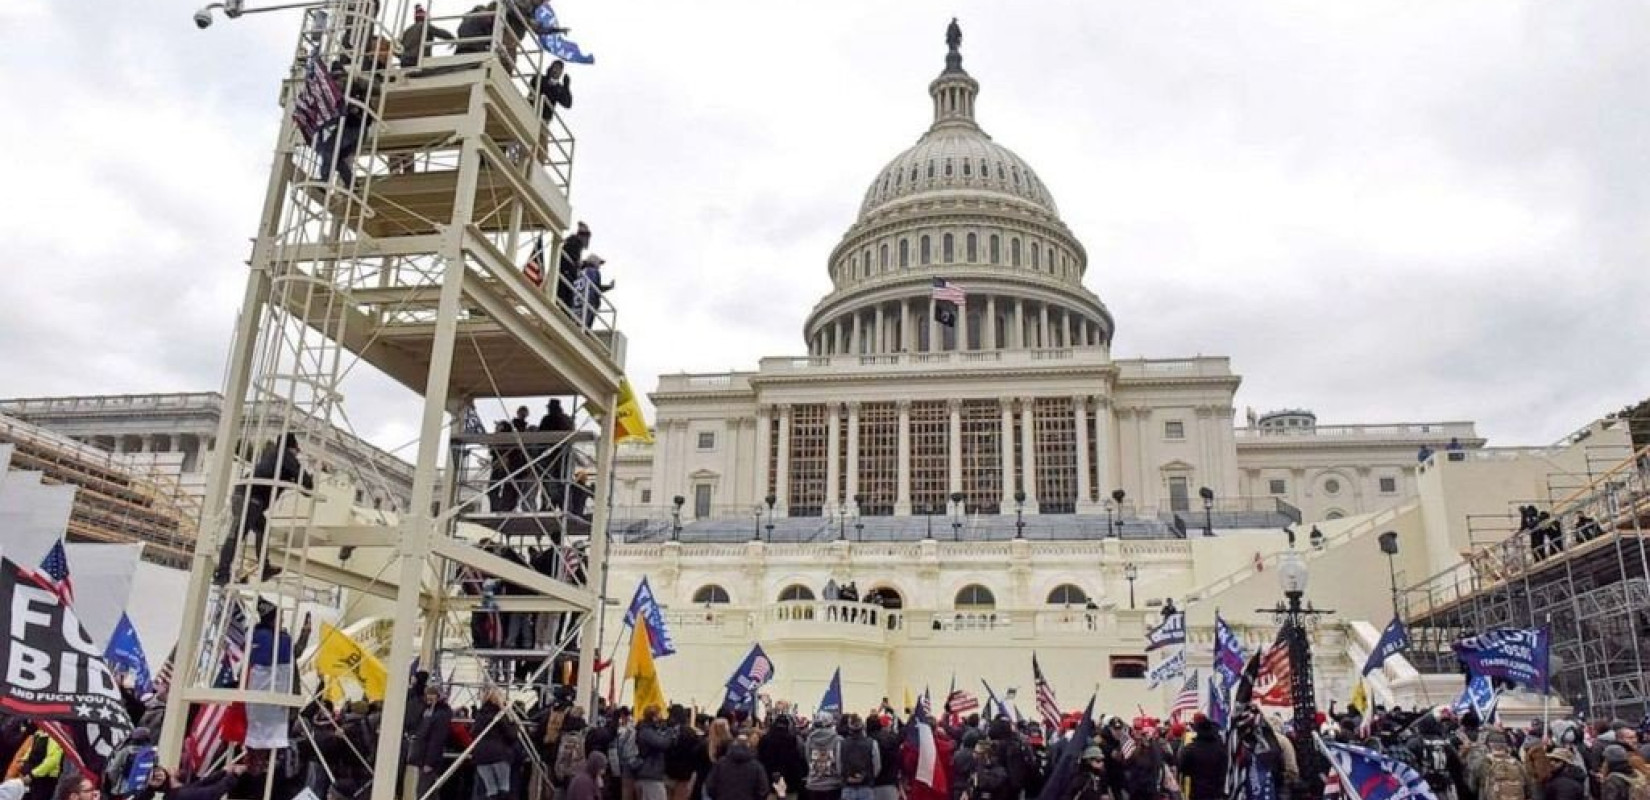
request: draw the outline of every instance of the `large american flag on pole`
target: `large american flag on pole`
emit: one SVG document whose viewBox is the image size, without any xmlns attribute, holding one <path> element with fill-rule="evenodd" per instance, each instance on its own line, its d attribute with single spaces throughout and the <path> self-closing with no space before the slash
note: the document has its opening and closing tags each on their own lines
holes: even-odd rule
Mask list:
<svg viewBox="0 0 1650 800">
<path fill-rule="evenodd" d="M 343 112 L 344 96 L 334 79 L 322 65 L 319 56 L 311 55 L 306 62 L 304 80 L 293 101 L 293 120 L 306 144 L 313 146 L 319 132 L 340 118 Z"/>
<path fill-rule="evenodd" d="M 1046 728 L 1050 730 L 1058 730 L 1061 716 L 1061 712 L 1052 688 L 1048 683 L 1040 667 L 1036 654 L 1034 652 L 1033 659 L 1034 681 L 1037 706 Z"/>
<path fill-rule="evenodd" d="M 184 759 L 186 765 L 184 771 L 191 774 L 205 774 L 224 742 L 225 724 L 233 710 L 230 704 L 209 704 L 200 708 L 186 736 Z M 238 685 L 241 665 L 246 656 L 247 629 L 245 615 L 239 603 L 229 598 L 223 598 L 228 607 L 228 620 L 223 633 L 223 652 L 215 684 L 216 688 L 228 688 Z"/>
<path fill-rule="evenodd" d="M 959 306 L 966 305 L 966 292 L 958 285 L 944 278 L 933 278 L 932 299 L 939 301 L 950 302 Z"/>
<path fill-rule="evenodd" d="M 1288 644 L 1280 637 L 1261 657 L 1260 669 L 1254 683 L 1254 701 L 1261 705 L 1287 707 L 1292 706 L 1291 688 L 1292 676 Z"/>
<path fill-rule="evenodd" d="M 51 589 L 61 600 L 65 607 L 72 606 L 74 598 L 73 586 L 63 541 L 61 539 L 56 542 L 43 559 L 40 569 L 41 576 L 45 578 Z"/>
</svg>

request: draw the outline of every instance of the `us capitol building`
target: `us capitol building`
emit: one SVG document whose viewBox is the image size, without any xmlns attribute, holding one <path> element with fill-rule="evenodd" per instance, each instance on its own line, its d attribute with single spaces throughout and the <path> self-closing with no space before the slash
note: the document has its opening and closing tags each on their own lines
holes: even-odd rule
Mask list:
<svg viewBox="0 0 1650 800">
<path fill-rule="evenodd" d="M 1417 506 L 1423 447 L 1465 461 L 1485 445 L 1469 421 L 1327 426 L 1303 409 L 1234 418 L 1239 378 L 1225 357 L 1113 359 L 1118 321 L 1084 281 L 1091 265 L 1082 242 L 1063 221 L 1050 188 L 1027 161 L 985 133 L 976 111 L 980 85 L 964 68 L 955 27 L 943 71 L 929 85 L 934 121 L 915 144 L 892 158 L 870 181 L 857 216 L 826 261 L 833 288 L 807 315 L 802 354 L 763 358 L 754 371 L 665 375 L 650 396 L 657 410 L 655 445 L 620 447 L 615 497 L 611 632 L 632 589 L 644 575 L 670 609 L 680 653 L 660 664 L 667 693 L 705 705 L 720 701 L 721 684 L 752 642 L 760 642 L 778 667 L 773 695 L 812 704 L 840 664 L 849 706 L 863 706 L 957 676 L 958 685 L 980 693 L 979 678 L 1028 696 L 1033 649 L 1066 704 L 1079 704 L 1097 687 L 1110 702 L 1160 709 L 1176 686 L 1147 690 L 1142 635 L 1166 597 L 1192 607 L 1192 665 L 1205 665 L 1215 596 L 1258 582 L 1254 599 L 1228 600 L 1222 612 L 1262 646 L 1276 630 L 1255 608 L 1279 598 L 1274 575 L 1286 525 L 1325 551 L 1356 538 L 1367 548 L 1348 575 L 1378 589 L 1365 616 L 1377 631 L 1390 615 L 1386 569 L 1368 533 Z M 1319 693 L 1344 702 L 1357 650 L 1337 626 L 1325 629 Z M 828 580 L 875 596 L 882 613 L 855 615 L 824 600 Z M 967 292 L 954 326 L 937 323 L 932 290 L 941 277 Z M 1458 560 L 1455 542 L 1436 547 L 1439 563 Z"/>
</svg>

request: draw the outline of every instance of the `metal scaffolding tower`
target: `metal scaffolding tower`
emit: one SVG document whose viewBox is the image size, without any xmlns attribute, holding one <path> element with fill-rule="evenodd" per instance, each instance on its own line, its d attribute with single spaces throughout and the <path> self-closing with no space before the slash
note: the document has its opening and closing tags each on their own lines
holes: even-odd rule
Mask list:
<svg viewBox="0 0 1650 800">
<path fill-rule="evenodd" d="M 1537 536 L 1515 520 L 1500 527 L 1516 531 L 1473 549 L 1460 564 L 1400 592 L 1400 604 L 1413 641 L 1409 657 L 1422 672 L 1449 673 L 1458 668 L 1451 644 L 1463 636 L 1495 628 L 1547 627 L 1554 661 L 1552 685 L 1567 703 L 1594 715 L 1636 717 L 1650 711 L 1650 449 L 1643 449 L 1579 481 L 1567 473 L 1548 480 L 1552 497 L 1544 504 L 1553 522 Z"/>
<path fill-rule="evenodd" d="M 545 105 L 535 81 L 553 60 L 538 43 L 528 4 L 509 2 L 444 18 L 427 2 L 431 24 L 457 30 L 465 13 L 487 17 L 484 32 L 411 58 L 399 33 L 413 21 L 412 3 L 331 0 L 308 6 L 281 98 L 283 116 L 228 366 L 224 402 L 188 591 L 160 749 L 163 764 L 179 764 L 192 707 L 236 702 L 288 709 L 304 708 L 314 695 L 289 674 L 302 656 L 235 656 L 244 643 L 297 636 L 307 612 L 320 608 L 347 622 L 363 619 L 389 633 L 381 730 L 371 759 L 373 800 L 401 796 L 400 763 L 410 667 L 414 662 L 471 690 L 497 687 L 518 698 L 544 686 L 552 665 L 577 663 L 576 696 L 594 706 L 593 645 L 579 649 L 580 629 L 598 618 L 605 565 L 607 496 L 625 341 L 593 281 L 571 282 L 552 266 L 569 224 L 572 135 Z M 371 470 L 349 462 L 327 431 L 351 429 L 346 380 L 364 364 L 421 396 L 413 490 L 407 508 L 376 510 L 353 507 L 349 481 L 372 480 Z M 457 645 L 468 633 L 451 619 L 478 611 L 553 615 L 557 634 L 501 653 Z M 500 408 L 526 398 L 561 397 L 571 411 L 589 411 L 572 430 L 535 434 L 479 431 L 479 407 Z M 525 533 L 556 553 L 548 572 L 505 557 L 498 542 Z M 526 454 L 501 471 L 475 457 L 482 452 Z M 505 484 L 517 487 L 510 508 L 496 507 Z M 502 585 L 513 590 L 497 599 L 474 588 Z"/>
</svg>

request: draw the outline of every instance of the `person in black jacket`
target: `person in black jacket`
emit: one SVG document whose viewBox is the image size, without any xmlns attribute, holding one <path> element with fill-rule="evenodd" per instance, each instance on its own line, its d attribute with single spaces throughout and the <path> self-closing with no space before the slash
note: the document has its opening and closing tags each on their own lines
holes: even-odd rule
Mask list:
<svg viewBox="0 0 1650 800">
<path fill-rule="evenodd" d="M 771 774 L 782 778 L 791 791 L 800 791 L 805 784 L 807 773 L 807 765 L 802 753 L 801 741 L 795 732 L 792 718 L 787 715 L 780 715 L 774 722 L 772 728 L 759 739 L 757 747 L 757 756 L 764 768 Z"/>
<path fill-rule="evenodd" d="M 890 726 L 885 725 L 881 714 L 870 716 L 866 723 L 867 733 L 876 744 L 879 752 L 880 769 L 872 782 L 873 800 L 899 800 L 899 777 L 901 736 Z"/>
<path fill-rule="evenodd" d="M 1552 773 L 1542 785 L 1535 800 L 1588 800 L 1588 775 L 1575 751 L 1567 747 L 1557 747 L 1547 754 L 1556 766 Z"/>
<path fill-rule="evenodd" d="M 222 770 L 196 780 L 188 784 L 182 784 L 165 768 L 157 766 L 144 790 L 134 796 L 134 800 L 155 800 L 159 797 L 169 800 L 223 800 L 237 780 L 246 773 L 246 765 L 237 762 L 227 766 Z M 83 776 L 80 781 L 87 782 Z"/>
<path fill-rule="evenodd" d="M 286 485 L 299 485 L 305 490 L 313 489 L 313 478 L 302 466 L 299 459 L 300 449 L 296 434 L 288 432 L 281 440 L 279 447 L 266 445 L 251 474 L 252 482 L 236 486 L 231 506 L 238 525 L 235 533 L 226 537 L 221 547 L 214 577 L 216 585 L 227 585 L 233 572 L 236 546 L 247 533 L 252 534 L 251 553 L 262 559 L 267 520 L 266 513 L 276 496 L 274 482 Z M 262 572 L 263 579 L 271 578 L 280 571 L 264 562 Z"/>
<path fill-rule="evenodd" d="M 431 55 L 433 44 L 436 40 L 452 41 L 454 37 L 451 32 L 428 23 L 426 11 L 422 5 L 414 5 L 414 23 L 401 33 L 399 39 L 400 51 L 399 61 L 401 68 L 417 67 L 422 59 Z"/>
<path fill-rule="evenodd" d="M 690 800 L 696 777 L 701 768 L 708 768 L 708 748 L 704 739 L 694 728 L 689 710 L 679 705 L 674 705 L 669 708 L 668 723 L 676 738 L 665 755 L 665 772 L 671 800 Z"/>
<path fill-rule="evenodd" d="M 1193 724 L 1194 739 L 1181 750 L 1178 761 L 1179 773 L 1190 783 L 1190 794 L 1187 800 L 1220 800 L 1225 797 L 1225 782 L 1228 765 L 1226 747 L 1220 736 L 1216 724 L 1200 714 Z"/>
<path fill-rule="evenodd" d="M 710 800 L 771 800 L 784 797 L 785 786 L 783 777 L 777 777 L 771 784 L 767 772 L 753 754 L 745 736 L 738 736 L 730 747 L 726 755 L 712 768 L 706 781 L 705 793 Z"/>
<path fill-rule="evenodd" d="M 438 685 L 431 683 L 426 687 L 424 695 L 425 708 L 419 720 L 410 748 L 408 763 L 417 771 L 417 795 L 422 798 L 427 796 L 441 773 L 453 712 Z"/>
<path fill-rule="evenodd" d="M 642 721 L 638 726 L 635 734 L 640 767 L 636 770 L 635 783 L 637 800 L 666 800 L 665 781 L 666 777 L 665 758 L 676 738 L 676 731 L 666 726 L 661 718 L 658 706 L 649 706 L 644 711 Z"/>
<path fill-rule="evenodd" d="M 570 76 L 566 75 L 564 62 L 558 59 L 552 62 L 544 75 L 535 79 L 535 92 L 542 100 L 539 110 L 541 117 L 547 125 L 551 122 L 555 113 L 555 107 L 571 108 L 573 100 L 570 84 Z"/>
<path fill-rule="evenodd" d="M 558 278 L 556 293 L 558 300 L 564 307 L 571 309 L 575 301 L 574 285 L 581 275 L 584 254 L 590 243 L 593 234 L 587 224 L 581 221 L 577 225 L 576 232 L 565 239 L 562 245 L 558 266 Z"/>
<path fill-rule="evenodd" d="M 472 755 L 482 800 L 498 800 L 510 796 L 511 782 L 511 765 L 516 753 L 516 724 L 505 709 L 506 701 L 502 689 L 494 688 L 489 692 L 474 717 L 471 728 L 475 740 Z"/>
</svg>

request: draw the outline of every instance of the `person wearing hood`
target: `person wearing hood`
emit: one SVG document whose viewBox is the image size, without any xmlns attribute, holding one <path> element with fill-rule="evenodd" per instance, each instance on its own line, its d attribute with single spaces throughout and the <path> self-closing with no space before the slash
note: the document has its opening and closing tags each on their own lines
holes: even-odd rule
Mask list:
<svg viewBox="0 0 1650 800">
<path fill-rule="evenodd" d="M 1600 800 L 1631 800 L 1636 796 L 1641 796 L 1646 790 L 1647 779 L 1632 768 L 1628 750 L 1620 744 L 1613 744 L 1603 748 L 1602 759 L 1604 766 Z"/>
<path fill-rule="evenodd" d="M 750 748 L 748 737 L 741 735 L 734 740 L 723 757 L 717 760 L 705 782 L 705 795 L 711 800 L 772 800 L 783 797 L 788 788 L 783 777 L 776 775 L 770 784 L 769 774 Z"/>
<path fill-rule="evenodd" d="M 834 717 L 830 713 L 821 712 L 815 717 L 814 726 L 803 744 L 808 773 L 804 787 L 807 800 L 839 800 L 843 786 L 841 736 L 836 730 Z"/>
<path fill-rule="evenodd" d="M 953 779 L 950 784 L 951 797 L 955 800 L 966 793 L 976 766 L 976 747 L 983 737 L 977 729 L 963 728 L 951 733 L 957 737 L 958 744 L 950 761 L 950 774 Z"/>
<path fill-rule="evenodd" d="M 1554 749 L 1547 754 L 1555 767 L 1547 780 L 1539 785 L 1535 800 L 1588 800 L 1588 777 L 1581 758 L 1576 751 L 1568 747 L 1561 746 Z"/>
<path fill-rule="evenodd" d="M 899 800 L 899 751 L 901 740 L 899 733 L 878 714 L 870 717 L 866 722 L 867 735 L 877 744 L 880 769 L 872 782 L 873 800 Z"/>
<path fill-rule="evenodd" d="M 1194 738 L 1181 751 L 1178 758 L 1178 766 L 1181 776 L 1189 784 L 1187 800 L 1221 800 L 1225 795 L 1225 782 L 1228 764 L 1226 748 L 1213 721 L 1201 714 L 1193 722 Z"/>
<path fill-rule="evenodd" d="M 568 782 L 563 800 L 600 800 L 603 796 L 603 790 L 607 775 L 607 757 L 604 752 L 597 750 L 589 753 L 577 775 Z"/>
<path fill-rule="evenodd" d="M 882 771 L 881 754 L 878 744 L 867 735 L 865 723 L 859 715 L 851 714 L 846 717 L 847 734 L 839 744 L 841 760 L 842 800 L 873 800 L 873 785 Z"/>
<path fill-rule="evenodd" d="M 763 767 L 771 774 L 783 778 L 789 792 L 795 793 L 801 790 L 807 777 L 807 763 L 804 757 L 801 743 L 795 732 L 791 718 L 787 715 L 779 715 L 775 721 L 772 728 L 762 735 L 756 746 L 756 754 Z"/>
</svg>

